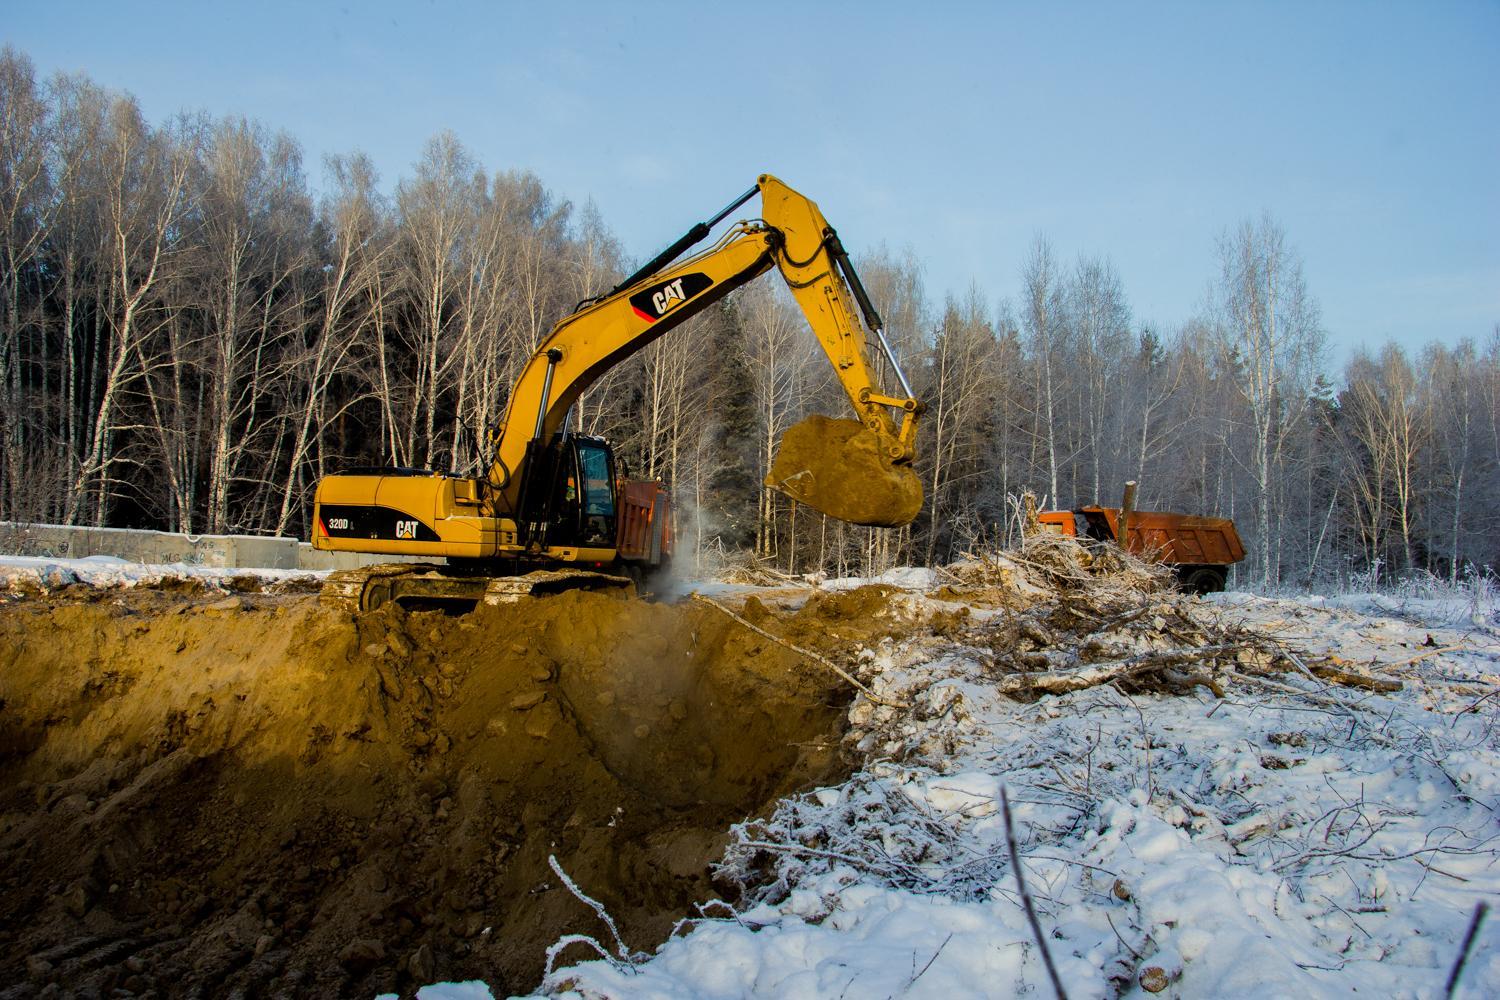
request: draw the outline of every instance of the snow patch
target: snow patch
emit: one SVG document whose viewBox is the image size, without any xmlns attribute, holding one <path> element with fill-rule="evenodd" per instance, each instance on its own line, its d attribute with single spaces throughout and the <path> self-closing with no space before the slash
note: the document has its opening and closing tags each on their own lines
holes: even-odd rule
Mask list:
<svg viewBox="0 0 1500 1000">
<path fill-rule="evenodd" d="M 0 555 L 0 589 L 27 588 L 48 591 L 75 584 L 82 584 L 94 587 L 128 587 L 157 585 L 166 580 L 196 580 L 207 586 L 221 587 L 236 579 L 252 578 L 270 583 L 298 579 L 314 580 L 326 577 L 327 571 L 213 567 L 181 563 L 165 564 L 142 564 L 110 556 L 97 555 L 75 559 Z"/>
</svg>

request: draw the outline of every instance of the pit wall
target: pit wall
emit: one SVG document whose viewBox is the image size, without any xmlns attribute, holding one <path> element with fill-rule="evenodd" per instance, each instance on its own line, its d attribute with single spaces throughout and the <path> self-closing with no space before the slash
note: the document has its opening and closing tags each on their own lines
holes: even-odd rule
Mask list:
<svg viewBox="0 0 1500 1000">
<path fill-rule="evenodd" d="M 315 550 L 311 544 L 289 537 L 222 535 L 197 535 L 130 529 L 85 527 L 0 521 L 0 554 L 62 558 L 80 558 L 103 555 L 146 564 L 182 563 L 227 568 L 330 570 L 350 569 L 369 564 L 420 560 L 407 557 Z"/>
</svg>

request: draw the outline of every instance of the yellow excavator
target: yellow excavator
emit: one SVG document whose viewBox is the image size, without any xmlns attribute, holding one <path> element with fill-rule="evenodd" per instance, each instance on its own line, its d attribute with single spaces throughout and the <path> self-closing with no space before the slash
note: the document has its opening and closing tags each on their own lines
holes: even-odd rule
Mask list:
<svg viewBox="0 0 1500 1000">
<path fill-rule="evenodd" d="M 923 413 L 884 333 L 882 322 L 837 236 L 813 202 L 770 175 L 761 175 L 754 186 L 706 222 L 700 223 L 605 295 L 583 303 L 554 327 L 523 368 L 499 425 L 490 435 L 489 471 L 479 478 L 423 470 L 378 469 L 324 477 L 316 489 L 313 531 L 316 549 L 445 559 L 446 565 L 384 564 L 331 574 L 324 595 L 365 610 L 408 599 L 505 603 L 526 594 L 621 583 L 620 570 L 635 577 L 663 566 L 672 552 L 670 500 L 660 483 L 623 481 L 607 441 L 569 432 L 568 414 L 579 397 L 608 370 L 741 285 L 773 269 L 784 279 L 840 380 L 858 420 L 812 416 L 784 433 L 765 485 L 830 516 L 863 525 L 900 526 L 914 519 L 923 502 L 922 486 L 911 465 L 919 415 Z M 713 247 L 677 260 L 758 192 L 762 217 L 736 223 Z M 892 395 L 878 386 L 866 326 L 900 386 Z"/>
</svg>

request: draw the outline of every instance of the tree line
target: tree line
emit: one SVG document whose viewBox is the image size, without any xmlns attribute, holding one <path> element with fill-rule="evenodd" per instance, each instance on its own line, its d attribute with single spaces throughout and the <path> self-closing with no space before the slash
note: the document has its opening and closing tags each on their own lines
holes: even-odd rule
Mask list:
<svg viewBox="0 0 1500 1000">
<path fill-rule="evenodd" d="M 618 282 L 630 264 L 595 206 L 575 207 L 529 171 L 486 171 L 450 132 L 433 137 L 410 172 L 386 190 L 362 154 L 329 157 L 315 194 L 294 140 L 250 120 L 189 114 L 152 126 L 132 99 L 73 74 L 40 82 L 24 54 L 0 52 L 0 519 L 306 537 L 316 480 L 347 468 L 395 465 L 475 473 L 520 367 L 559 317 Z M 1116 502 L 1125 479 L 1140 481 L 1140 506 L 1236 517 L 1250 553 L 1235 582 L 1267 586 L 1424 571 L 1455 579 L 1500 564 L 1500 330 L 1410 356 L 1393 344 L 1356 351 L 1336 383 L 1328 374 L 1319 310 L 1284 230 L 1268 215 L 1224 231 L 1204 269 L 1214 291 L 1195 319 L 1169 331 L 1136 320 L 1118 272 L 1106 256 L 1065 259 L 1041 236 L 1029 247 L 1015 299 L 993 301 L 980 290 L 931 300 L 917 254 L 873 246 L 856 258 L 919 398 L 927 403 L 917 463 L 930 500 L 918 522 L 902 530 L 856 529 L 800 508 L 760 485 L 780 433 L 807 413 L 846 410 L 830 368 L 788 296 L 769 279 L 751 284 L 608 373 L 576 406 L 575 427 L 611 438 L 633 474 L 666 479 L 678 504 L 681 553 L 695 560 L 753 556 L 788 572 L 871 573 L 898 563 L 941 563 L 1011 537 L 1011 498 L 1029 488 L 1057 507 Z"/>
</svg>

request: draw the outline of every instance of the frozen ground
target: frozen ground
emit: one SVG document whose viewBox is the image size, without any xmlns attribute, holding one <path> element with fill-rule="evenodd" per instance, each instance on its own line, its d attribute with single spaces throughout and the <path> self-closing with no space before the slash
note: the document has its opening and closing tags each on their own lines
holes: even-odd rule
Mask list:
<svg viewBox="0 0 1500 1000">
<path fill-rule="evenodd" d="M 325 571 L 231 568 L 184 564 L 143 564 L 109 556 L 93 556 L 76 559 L 6 555 L 0 555 L 0 592 L 22 589 L 49 591 L 76 584 L 104 587 L 154 586 L 169 580 L 193 580 L 208 586 L 228 587 L 235 579 L 251 577 L 262 581 L 313 580 L 327 575 Z"/>
<path fill-rule="evenodd" d="M 857 703 L 850 718 L 870 763 L 845 784 L 784 802 L 773 817 L 741 827 L 724 871 L 745 881 L 749 900 L 738 913 L 711 907 L 647 960 L 602 940 L 607 957 L 556 970 L 542 988 L 555 997 L 1051 996 L 1052 990 L 1021 906 L 1008 856 L 1000 793 L 1008 790 L 1024 872 L 1061 981 L 1072 997 L 1143 996 L 1148 988 L 1179 997 L 1440 997 L 1477 901 L 1500 901 L 1500 729 L 1500 639 L 1493 604 L 1367 597 L 1280 599 L 1228 593 L 1193 606 L 1206 621 L 1242 622 L 1305 654 L 1336 654 L 1352 671 L 1404 682 L 1393 694 L 1327 686 L 1297 672 L 1257 686 L 1233 685 L 1227 698 L 1124 694 L 1103 686 L 1022 705 L 996 695 L 980 668 L 982 653 L 961 645 L 893 644 L 870 651 L 867 675 L 881 696 L 912 701 L 909 710 Z M 1474 998 L 1500 995 L 1500 924 L 1483 925 L 1454 995 Z"/>
</svg>

